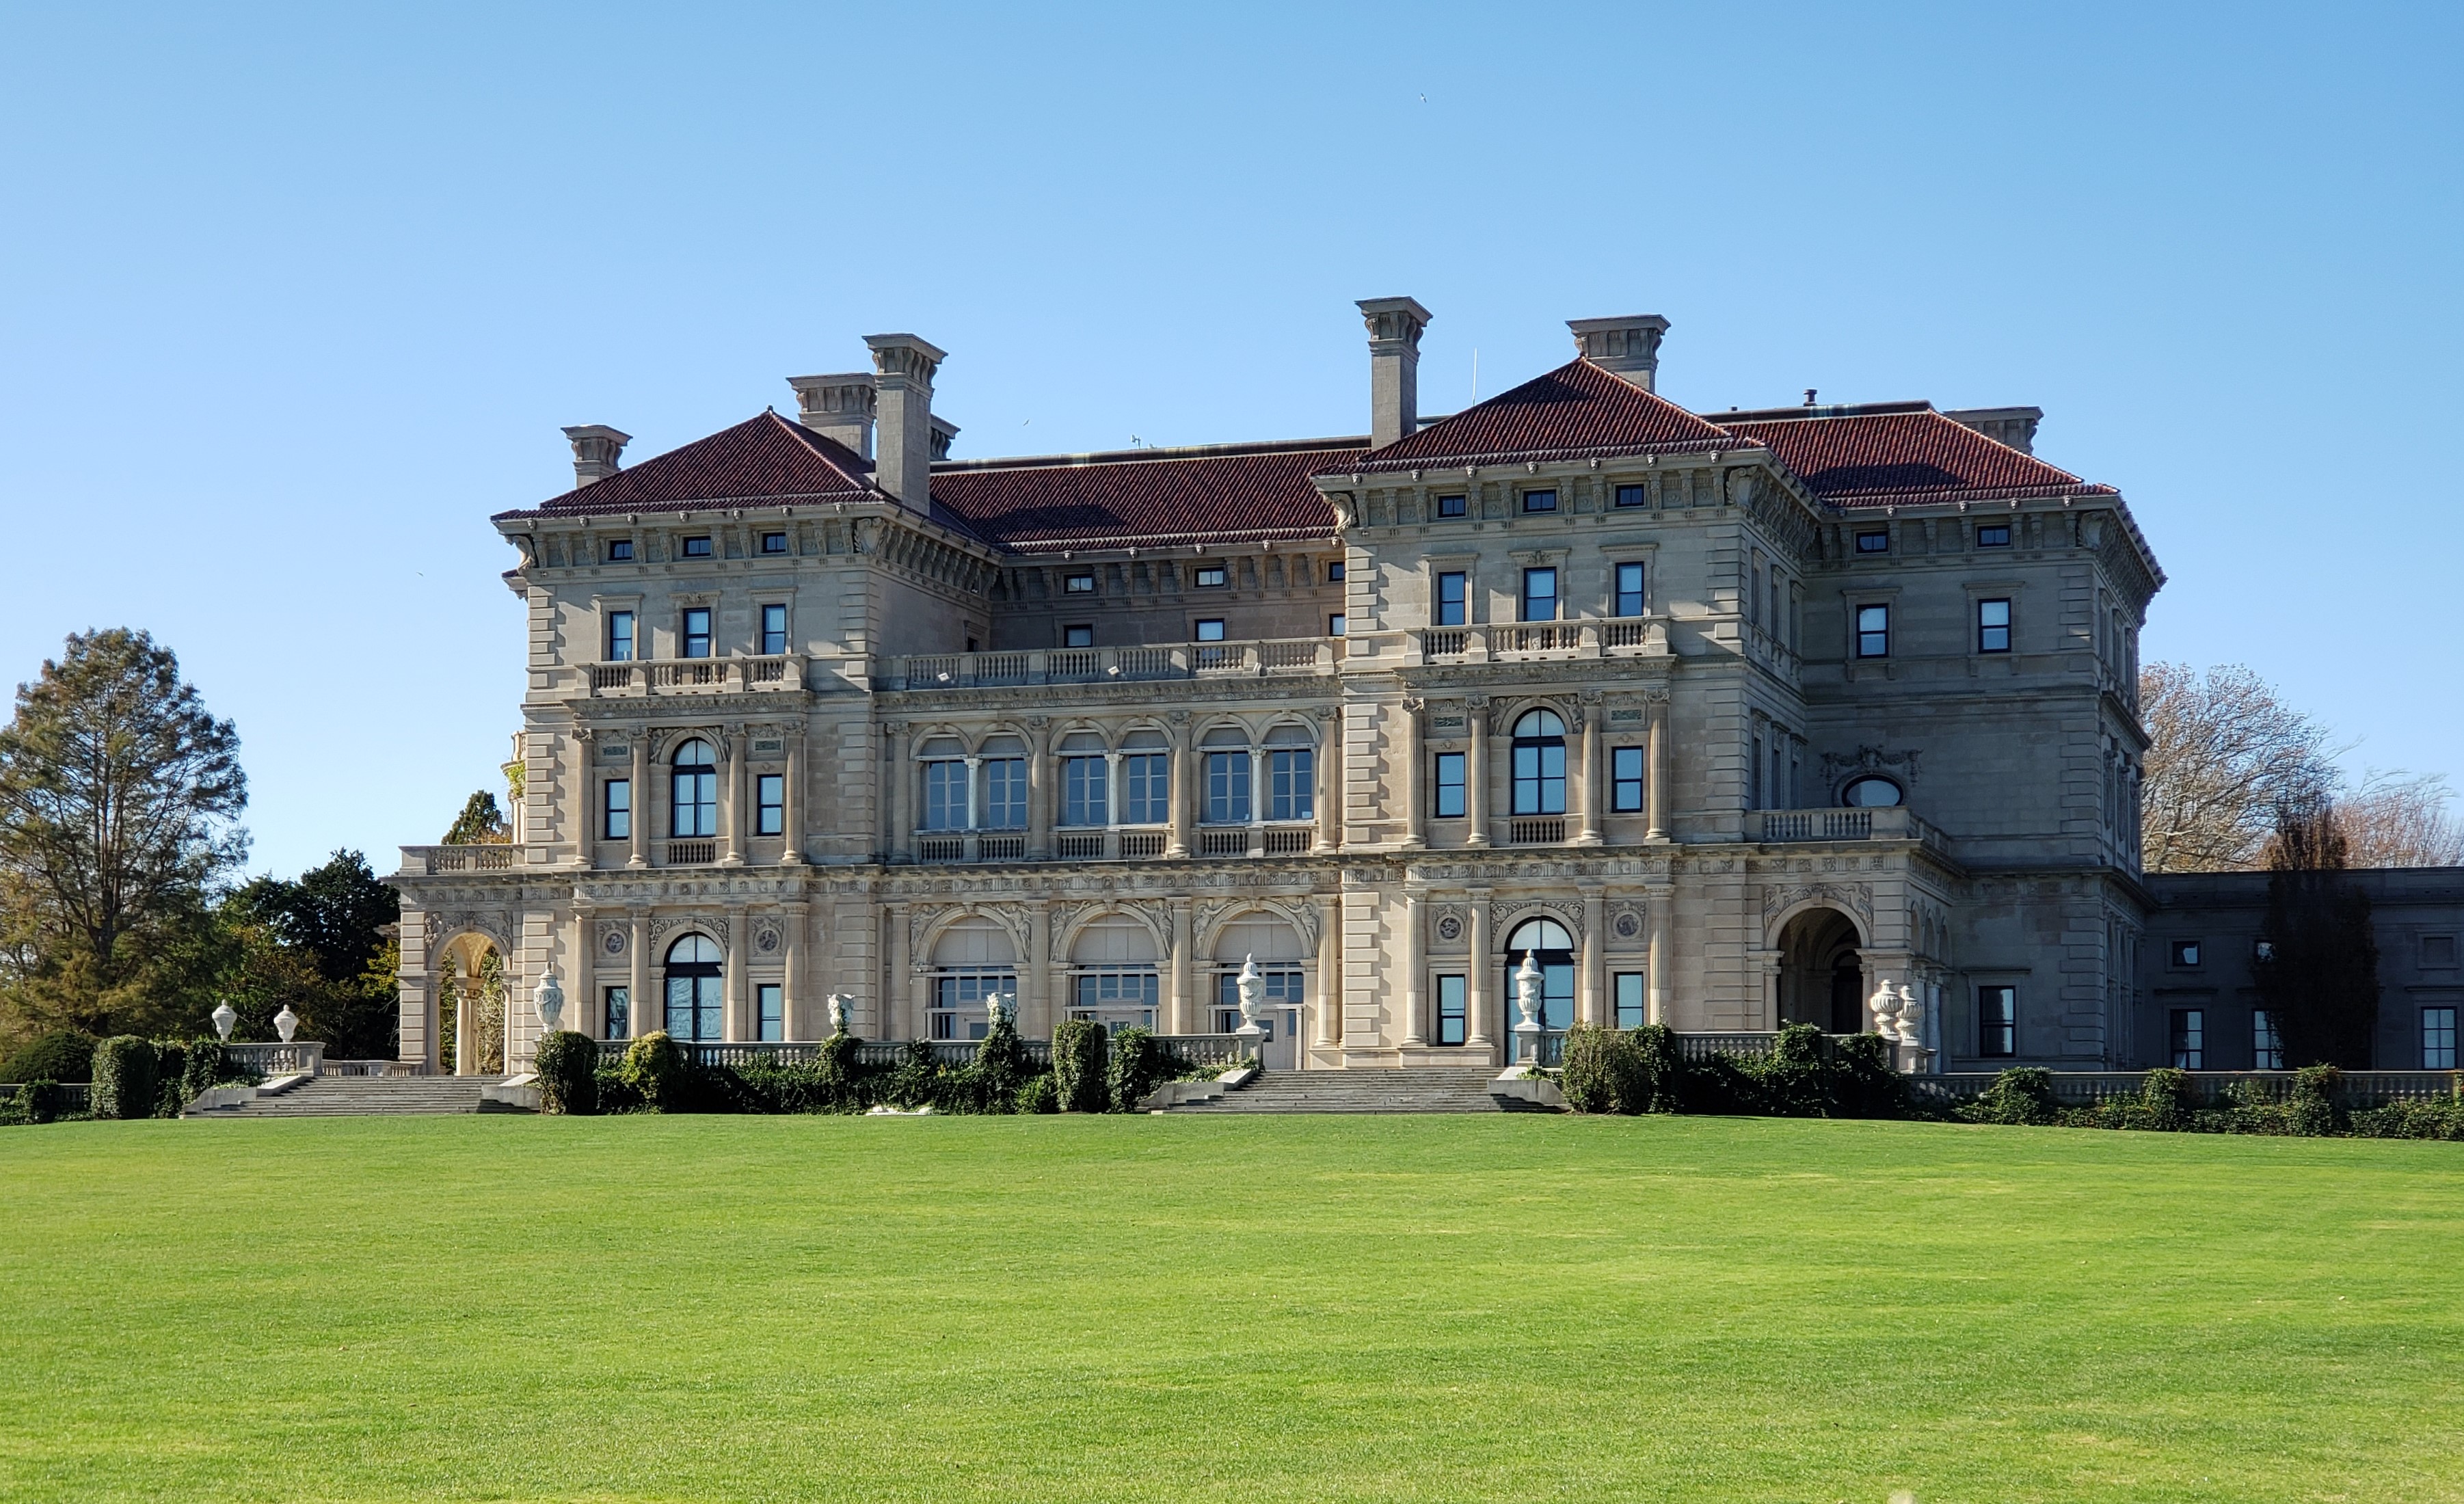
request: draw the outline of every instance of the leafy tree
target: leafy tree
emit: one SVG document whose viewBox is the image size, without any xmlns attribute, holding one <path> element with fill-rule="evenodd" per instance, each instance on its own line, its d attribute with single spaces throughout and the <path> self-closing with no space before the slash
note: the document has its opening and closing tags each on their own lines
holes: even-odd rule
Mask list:
<svg viewBox="0 0 2464 1504">
<path fill-rule="evenodd" d="M 399 919 L 399 895 L 373 874 L 361 852 L 343 851 L 294 880 L 261 876 L 232 894 L 222 914 L 236 952 L 227 984 L 243 1037 L 271 1037 L 273 1016 L 286 1004 L 299 1016 L 302 1036 L 322 1040 L 334 1058 L 390 1058 L 398 1049 L 397 946 L 387 932 Z"/>
<path fill-rule="evenodd" d="M 36 681 L 19 686 L 13 719 L 0 734 L 0 977 L 12 1027 L 67 1024 L 95 1033 L 184 1031 L 212 1006 L 203 977 L 212 971 L 211 894 L 244 856 L 248 838 L 235 823 L 247 801 L 234 728 L 208 714 L 197 692 L 181 678 L 176 656 L 142 631 L 116 629 L 71 635 L 59 659 L 46 661 Z"/>
<path fill-rule="evenodd" d="M 304 873 L 295 881 L 261 876 L 239 890 L 233 900 L 249 918 L 269 924 L 283 941 L 306 951 L 324 979 L 337 982 L 354 981 L 364 971 L 372 955 L 385 942 L 385 928 L 400 920 L 399 894 L 374 875 L 362 852 L 338 850 L 326 863 Z"/>
<path fill-rule="evenodd" d="M 2279 1033 L 2286 1064 L 2297 1068 L 2323 1064 L 2357 1070 L 2370 1067 L 2380 988 L 2377 974 L 2378 954 L 2367 895 L 2346 878 L 2347 844 L 2330 800 L 2286 800 L 2277 811 L 2277 833 L 2271 845 L 2265 959 L 2252 962 L 2254 982 Z"/>
<path fill-rule="evenodd" d="M 507 844 L 511 839 L 510 829 L 492 792 L 483 789 L 473 793 L 446 834 L 441 845 Z"/>
<path fill-rule="evenodd" d="M 2273 688 L 2245 667 L 2226 665 L 2198 673 L 2184 665 L 2159 662 L 2145 666 L 2140 677 L 2141 715 L 2151 740 L 2143 766 L 2142 816 L 2143 868 L 2149 873 L 2252 869 L 2262 865 L 2279 800 L 2311 798 L 2334 785 L 2327 729 L 2283 702 Z"/>
</svg>

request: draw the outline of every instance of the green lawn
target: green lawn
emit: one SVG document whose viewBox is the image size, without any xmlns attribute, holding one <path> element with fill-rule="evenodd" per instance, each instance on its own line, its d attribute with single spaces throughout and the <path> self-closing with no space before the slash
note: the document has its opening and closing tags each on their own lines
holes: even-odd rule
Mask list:
<svg viewBox="0 0 2464 1504">
<path fill-rule="evenodd" d="M 1480 1499 L 1919 1500 L 2464 1499 L 2464 1145 L 1731 1119 L 1422 1118 L 575 1119 L 492 1117 L 70 1124 L 0 1131 L 0 1496 L 12 1499 Z"/>
</svg>

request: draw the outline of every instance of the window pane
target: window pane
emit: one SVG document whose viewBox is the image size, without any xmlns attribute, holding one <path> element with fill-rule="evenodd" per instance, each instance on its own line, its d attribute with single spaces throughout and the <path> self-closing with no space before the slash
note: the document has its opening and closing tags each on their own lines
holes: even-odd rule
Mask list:
<svg viewBox="0 0 2464 1504">
<path fill-rule="evenodd" d="M 622 1039 L 630 1037 L 629 999 L 629 986 L 610 986 L 604 989 L 604 1025 L 602 1037 L 609 1039 Z"/>
<path fill-rule="evenodd" d="M 1305 749 L 1272 752 L 1268 757 L 1269 795 L 1268 819 L 1278 821 L 1301 821 L 1313 819 L 1313 751 Z"/>
<path fill-rule="evenodd" d="M 1108 763 L 1103 757 L 1088 756 L 1064 759 L 1064 824 L 1075 827 L 1099 827 L 1109 823 Z"/>
<path fill-rule="evenodd" d="M 630 786 L 628 779 L 608 780 L 605 785 L 604 806 L 605 814 L 603 834 L 605 839 L 630 839 Z"/>
<path fill-rule="evenodd" d="M 1623 618 L 1644 615 L 1644 566 L 1637 562 L 1617 564 L 1616 572 L 1616 614 Z"/>
<path fill-rule="evenodd" d="M 1522 619 L 1528 622 L 1553 621 L 1557 619 L 1557 571 L 1553 568 L 1530 568 L 1525 570 Z"/>
<path fill-rule="evenodd" d="M 1523 510 L 1529 513 L 1552 512 L 1556 510 L 1557 495 L 1552 489 L 1526 492 L 1523 498 Z"/>
<path fill-rule="evenodd" d="M 768 532 L 761 535 L 760 549 L 763 554 L 782 554 L 788 552 L 787 536 L 784 532 Z"/>
<path fill-rule="evenodd" d="M 980 824 L 987 829 L 1017 829 L 1024 828 L 1026 821 L 1026 765 L 1023 759 L 989 759 L 984 763 L 984 800 Z"/>
<path fill-rule="evenodd" d="M 1613 810 L 1617 812 L 1639 812 L 1644 808 L 1645 784 L 1645 749 L 1639 747 L 1619 747 L 1612 749 Z"/>
<path fill-rule="evenodd" d="M 633 661 L 635 654 L 635 617 L 632 611 L 615 611 L 609 615 L 607 656 L 609 661 L 624 662 Z"/>
<path fill-rule="evenodd" d="M 2423 1009 L 2423 1068 L 2431 1070 L 2455 1070 L 2457 1065 L 2456 1045 L 2456 1009 L 2453 1007 L 2431 1007 Z"/>
<path fill-rule="evenodd" d="M 1645 504 L 1645 487 L 1639 485 L 1617 485 L 1615 492 L 1615 504 L 1618 507 L 1639 507 Z"/>
<path fill-rule="evenodd" d="M 1170 820 L 1169 792 L 1169 757 L 1165 754 L 1131 754 L 1123 759 L 1123 822 L 1127 824 L 1165 824 Z"/>
<path fill-rule="evenodd" d="M 1440 818 L 1459 818 L 1466 816 L 1466 755 L 1458 751 L 1437 754 L 1435 785 L 1434 815 Z"/>
<path fill-rule="evenodd" d="M 1334 637 L 1346 636 L 1346 615 L 1342 613 L 1331 613 L 1328 618 L 1328 627 L 1327 635 Z"/>
<path fill-rule="evenodd" d="M 2204 1012 L 2200 1009 L 2173 1009 L 2170 1018 L 2170 1047 L 2171 1064 L 2176 1070 L 2204 1070 Z"/>
<path fill-rule="evenodd" d="M 1978 651 L 1986 652 L 2003 652 L 2011 650 L 2011 602 L 2005 598 L 1978 601 Z"/>
<path fill-rule="evenodd" d="M 781 984 L 763 984 L 757 986 L 759 1038 L 766 1043 L 783 1041 L 783 993 Z"/>
<path fill-rule="evenodd" d="M 1460 1045 L 1466 1041 L 1467 995 L 1466 977 L 1460 975 L 1444 975 L 1437 978 L 1437 994 L 1439 1022 L 1438 1044 Z"/>
<path fill-rule="evenodd" d="M 1222 619 L 1201 619 L 1196 623 L 1196 640 L 1201 642 L 1218 642 L 1225 640 L 1225 625 Z"/>
<path fill-rule="evenodd" d="M 684 611 L 682 629 L 682 655 L 689 658 L 705 658 L 711 655 L 712 647 L 711 627 L 711 611 L 706 608 L 694 608 Z"/>
<path fill-rule="evenodd" d="M 1630 1029 L 1643 1027 L 1647 1022 L 1646 1009 L 1645 974 L 1637 972 L 1617 973 L 1614 979 L 1616 1028 Z"/>
<path fill-rule="evenodd" d="M 1439 574 L 1436 624 L 1440 626 L 1461 626 L 1467 622 L 1467 575 L 1460 572 L 1447 572 Z"/>
<path fill-rule="evenodd" d="M 1887 655 L 1889 637 L 1889 608 L 1881 604 L 1857 608 L 1857 652 L 1859 657 L 1880 657 Z"/>
<path fill-rule="evenodd" d="M 1446 495 L 1438 498 L 1438 515 L 1442 518 L 1460 518 L 1465 515 L 1465 497 L 1461 495 Z"/>
<path fill-rule="evenodd" d="M 2255 1008 L 2252 1015 L 2253 1034 L 2253 1068 L 2256 1070 L 2282 1070 L 2281 1043 L 2268 1011 L 2262 1008 Z"/>
<path fill-rule="evenodd" d="M 1206 821 L 1216 824 L 1246 824 L 1250 819 L 1251 781 L 1250 757 L 1246 752 L 1207 754 L 1207 778 Z"/>
<path fill-rule="evenodd" d="M 761 608 L 762 636 L 760 651 L 763 654 L 784 654 L 787 651 L 786 607 L 782 605 L 766 605 Z"/>
<path fill-rule="evenodd" d="M 1514 793 L 1512 813 L 1516 815 L 1557 815 L 1566 812 L 1566 752 L 1562 740 L 1549 739 L 1545 741 L 1518 740 L 1513 748 Z"/>
<path fill-rule="evenodd" d="M 782 775 L 765 774 L 757 777 L 757 819 L 756 833 L 767 835 L 781 834 L 783 829 L 783 793 L 784 780 Z"/>
</svg>

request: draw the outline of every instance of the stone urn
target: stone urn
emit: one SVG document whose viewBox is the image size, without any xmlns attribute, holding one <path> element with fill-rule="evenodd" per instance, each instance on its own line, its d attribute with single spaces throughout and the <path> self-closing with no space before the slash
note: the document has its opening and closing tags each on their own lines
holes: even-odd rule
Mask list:
<svg viewBox="0 0 2464 1504">
<path fill-rule="evenodd" d="M 218 1037 L 223 1043 L 228 1043 L 237 1019 L 236 1013 L 227 1000 L 219 1003 L 210 1017 Z"/>
<path fill-rule="evenodd" d="M 852 999 L 845 993 L 831 993 L 826 1000 L 827 1013 L 832 1037 L 845 1037 L 849 1031 Z"/>
<path fill-rule="evenodd" d="M 299 1020 L 287 1003 L 272 1021 L 281 1043 L 291 1044 Z"/>
<path fill-rule="evenodd" d="M 1513 979 L 1515 1002 L 1520 1018 L 1512 1030 L 1517 1037 L 1517 1058 L 1522 1064 L 1536 1066 L 1539 1062 L 1540 1043 L 1546 1028 L 1541 1019 L 1545 1003 L 1546 975 L 1528 951 Z"/>
<path fill-rule="evenodd" d="M 1013 1019 L 1015 1014 L 1015 995 L 1005 991 L 994 991 L 986 995 L 984 999 L 988 1025 L 997 1030 L 1004 1020 Z"/>
<path fill-rule="evenodd" d="M 1265 984 L 1263 976 L 1251 955 L 1245 957 L 1243 968 L 1236 981 L 1237 1001 L 1243 1021 L 1235 1033 L 1246 1037 L 1261 1036 L 1265 1031 L 1260 1023 L 1263 1006 Z"/>
<path fill-rule="evenodd" d="M 1899 993 L 1887 980 L 1879 983 L 1868 1004 L 1875 1027 L 1875 1031 L 1886 1044 L 1895 1045 L 1904 1042 Z"/>
<path fill-rule="evenodd" d="M 543 1034 L 561 1031 L 565 999 L 552 967 L 544 971 L 535 990 L 533 999 Z"/>
</svg>

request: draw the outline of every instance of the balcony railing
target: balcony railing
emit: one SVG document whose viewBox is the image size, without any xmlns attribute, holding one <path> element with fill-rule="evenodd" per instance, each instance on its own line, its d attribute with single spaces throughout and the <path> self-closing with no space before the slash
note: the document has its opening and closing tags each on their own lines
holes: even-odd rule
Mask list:
<svg viewBox="0 0 2464 1504">
<path fill-rule="evenodd" d="M 1338 638 L 1304 638 L 883 657 L 872 660 L 871 678 L 875 688 L 891 690 L 959 689 L 1298 675 L 1332 675 L 1337 668 Z"/>
<path fill-rule="evenodd" d="M 1562 817 L 1529 817 L 1508 819 L 1508 842 L 1512 845 L 1562 845 L 1566 835 L 1566 820 Z"/>
<path fill-rule="evenodd" d="M 718 844 L 713 840 L 669 841 L 666 846 L 666 866 L 705 866 L 715 864 L 718 856 Z"/>
<path fill-rule="evenodd" d="M 404 871 L 431 874 L 472 872 L 497 872 L 513 870 L 518 864 L 520 849 L 509 843 L 439 846 L 407 846 L 400 848 Z"/>
<path fill-rule="evenodd" d="M 320 1042 L 298 1041 L 292 1043 L 227 1043 L 222 1047 L 226 1060 L 268 1079 L 288 1074 L 319 1075 L 322 1072 L 324 1044 Z"/>
<path fill-rule="evenodd" d="M 809 1065 L 819 1061 L 818 1042 L 678 1041 L 674 1043 L 696 1066 L 738 1068 L 757 1064 Z M 1171 1053 L 1194 1066 L 1233 1065 L 1254 1053 L 1252 1042 L 1238 1034 L 1158 1034 L 1155 1041 Z M 893 1067 L 903 1062 L 912 1045 L 903 1041 L 860 1041 L 855 1049 L 855 1064 L 869 1067 Z M 946 1066 L 965 1065 L 976 1060 L 980 1040 L 934 1040 L 926 1042 L 935 1060 Z M 1051 1063 L 1050 1041 L 1043 1038 L 1023 1038 L 1020 1042 L 1032 1068 L 1048 1069 Z M 598 1041 L 600 1059 L 610 1062 L 621 1059 L 633 1043 L 629 1038 Z"/>
<path fill-rule="evenodd" d="M 581 681 L 592 697 L 640 697 L 660 696 L 803 690 L 804 659 L 800 653 L 707 658 L 593 663 L 576 666 Z"/>
<path fill-rule="evenodd" d="M 1923 828 L 1903 806 L 1868 808 L 1825 808 L 1795 810 L 1747 811 L 1746 839 L 1771 842 L 1820 842 L 1917 838 Z"/>
<path fill-rule="evenodd" d="M 1666 623 L 1660 618 L 1609 618 L 1552 623 L 1518 623 L 1424 629 L 1418 633 L 1421 662 L 1485 662 L 1663 653 L 1667 651 Z"/>
</svg>

